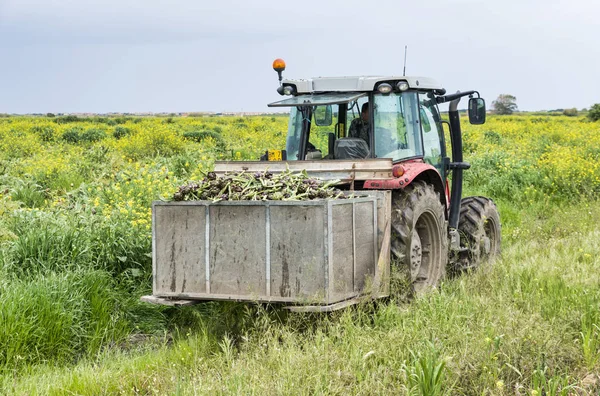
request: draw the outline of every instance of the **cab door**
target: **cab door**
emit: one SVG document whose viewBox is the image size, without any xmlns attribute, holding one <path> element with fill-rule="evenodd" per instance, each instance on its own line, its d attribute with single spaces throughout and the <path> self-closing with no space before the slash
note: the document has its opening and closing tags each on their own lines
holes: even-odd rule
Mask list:
<svg viewBox="0 0 600 396">
<path fill-rule="evenodd" d="M 443 129 L 436 101 L 433 94 L 423 92 L 419 94 L 419 110 L 423 140 L 424 154 L 424 161 L 435 167 L 439 171 L 441 175 L 444 175 L 443 162 L 445 155 L 445 149 Z"/>
</svg>

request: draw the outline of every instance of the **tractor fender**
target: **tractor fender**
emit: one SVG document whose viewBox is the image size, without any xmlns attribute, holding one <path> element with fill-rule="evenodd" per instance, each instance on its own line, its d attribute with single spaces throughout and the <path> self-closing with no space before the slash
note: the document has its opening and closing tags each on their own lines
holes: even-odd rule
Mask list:
<svg viewBox="0 0 600 396">
<path fill-rule="evenodd" d="M 400 166 L 404 169 L 403 175 L 389 179 L 377 180 L 365 180 L 363 187 L 365 189 L 388 190 L 403 189 L 415 181 L 421 180 L 434 186 L 435 191 L 439 194 L 440 200 L 446 209 L 448 208 L 447 199 L 447 192 L 444 186 L 441 175 L 435 167 L 420 160 L 405 162 L 393 165 Z"/>
</svg>

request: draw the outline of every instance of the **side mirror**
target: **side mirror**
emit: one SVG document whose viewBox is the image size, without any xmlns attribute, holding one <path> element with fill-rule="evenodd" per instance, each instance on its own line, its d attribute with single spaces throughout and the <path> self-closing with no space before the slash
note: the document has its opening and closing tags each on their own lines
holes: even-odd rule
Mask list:
<svg viewBox="0 0 600 396">
<path fill-rule="evenodd" d="M 486 109 L 485 102 L 483 98 L 469 98 L 468 110 L 469 120 L 471 124 L 477 125 L 484 124 L 486 119 Z"/>
<path fill-rule="evenodd" d="M 332 125 L 332 108 L 330 104 L 325 106 L 316 106 L 314 112 L 314 121 L 317 126 L 328 126 Z"/>
</svg>

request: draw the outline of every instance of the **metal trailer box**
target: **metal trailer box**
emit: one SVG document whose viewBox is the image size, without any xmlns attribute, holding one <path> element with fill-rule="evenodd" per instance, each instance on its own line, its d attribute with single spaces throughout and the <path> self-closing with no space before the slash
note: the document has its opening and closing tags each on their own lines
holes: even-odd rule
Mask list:
<svg viewBox="0 0 600 396">
<path fill-rule="evenodd" d="M 389 194 L 337 200 L 293 201 L 226 201 L 215 203 L 209 201 L 153 202 L 153 297 L 189 300 L 226 300 L 326 304 L 333 304 L 362 295 L 375 274 L 381 245 L 382 231 L 378 226 L 378 206 L 387 215 L 385 196 L 389 201 Z"/>
</svg>

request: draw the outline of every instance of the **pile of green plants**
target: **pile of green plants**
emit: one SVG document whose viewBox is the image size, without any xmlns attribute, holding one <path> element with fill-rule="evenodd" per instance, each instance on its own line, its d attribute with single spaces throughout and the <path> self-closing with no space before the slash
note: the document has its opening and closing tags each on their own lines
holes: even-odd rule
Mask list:
<svg viewBox="0 0 600 396">
<path fill-rule="evenodd" d="M 252 173 L 243 172 L 226 174 L 218 177 L 215 172 L 208 172 L 204 178 L 197 182 L 193 182 L 180 186 L 173 196 L 174 201 L 212 200 L 214 202 L 230 200 L 234 201 L 241 200 L 281 200 L 286 201 L 297 200 L 330 199 L 342 199 L 346 198 L 343 192 L 333 186 L 340 182 L 336 180 L 324 182 L 318 179 L 309 177 L 306 172 L 295 173 L 289 170 L 276 174 L 268 171 Z"/>
</svg>

